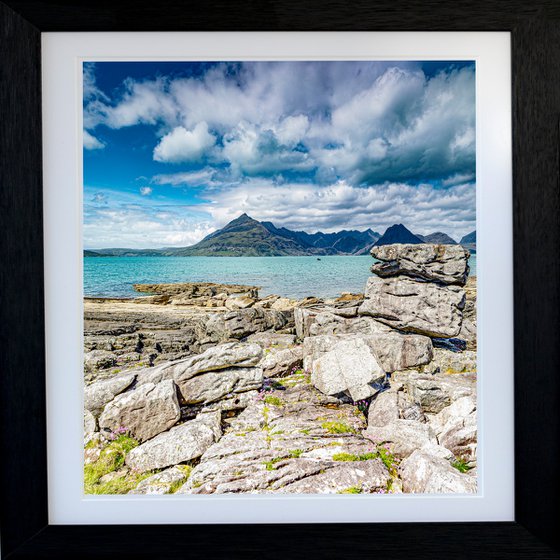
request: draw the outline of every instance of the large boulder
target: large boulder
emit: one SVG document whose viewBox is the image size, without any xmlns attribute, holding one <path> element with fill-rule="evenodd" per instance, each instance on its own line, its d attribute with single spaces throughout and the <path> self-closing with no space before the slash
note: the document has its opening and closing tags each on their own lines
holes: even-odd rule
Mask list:
<svg viewBox="0 0 560 560">
<path fill-rule="evenodd" d="M 389 245 L 375 246 L 371 250 L 371 255 L 382 262 L 374 264 L 371 270 L 380 277 L 390 277 L 403 275 L 428 281 L 452 284 L 464 285 L 467 279 L 469 270 L 468 264 L 469 252 L 460 245 L 417 244 L 393 244 Z"/>
<path fill-rule="evenodd" d="M 99 427 L 115 431 L 120 427 L 125 427 L 138 441 L 145 441 L 170 428 L 180 419 L 181 414 L 176 392 L 175 384 L 170 379 L 157 384 L 147 383 L 125 393 L 118 395 L 114 400 L 107 404 L 99 419 Z"/>
<path fill-rule="evenodd" d="M 221 435 L 220 419 L 221 413 L 217 411 L 209 413 L 200 414 L 193 420 L 184 423 L 158 435 L 154 438 L 131 450 L 126 457 L 126 464 L 131 468 L 139 472 L 145 472 L 150 470 L 163 468 L 192 460 L 201 456 Z"/>
<path fill-rule="evenodd" d="M 84 408 L 89 411 L 94 417 L 98 417 L 106 404 L 115 398 L 115 396 L 123 392 L 133 384 L 136 378 L 135 373 L 128 373 L 109 379 L 95 382 L 85 388 L 84 393 Z"/>
<path fill-rule="evenodd" d="M 236 342 L 232 342 L 212 347 L 200 354 L 170 365 L 165 371 L 165 375 L 171 375 L 187 402 L 211 402 L 231 392 L 238 392 L 256 388 L 262 381 L 262 369 L 254 367 L 261 361 L 263 350 L 259 345 Z M 193 380 L 196 377 L 206 378 Z M 219 374 L 220 370 L 227 370 Z"/>
<path fill-rule="evenodd" d="M 187 404 L 205 404 L 214 402 L 226 396 L 253 390 L 260 388 L 263 382 L 263 370 L 259 367 L 233 367 L 214 371 L 204 372 L 193 377 L 187 378 L 182 378 L 178 382 L 183 400 Z"/>
<path fill-rule="evenodd" d="M 399 470 L 403 486 L 403 491 L 409 493 L 434 493 L 438 494 L 449 493 L 463 493 L 468 494 L 477 492 L 477 478 L 469 474 L 463 474 L 453 467 L 447 459 L 429 453 L 425 450 L 418 449 L 401 463 Z"/>
<path fill-rule="evenodd" d="M 362 338 L 349 338 L 337 342 L 331 349 L 316 360 L 312 365 L 311 381 L 316 388 L 326 395 L 335 395 L 346 391 L 354 401 L 365 399 L 377 393 L 385 381 L 386 374 L 368 344 Z"/>
<path fill-rule="evenodd" d="M 431 339 L 425 336 L 410 334 L 402 334 L 388 328 L 379 332 L 370 334 L 348 335 L 327 335 L 311 336 L 304 339 L 303 346 L 303 365 L 306 370 L 311 370 L 314 361 L 326 352 L 330 351 L 333 345 L 342 340 L 359 338 L 366 342 L 376 356 L 383 370 L 388 373 L 395 371 L 427 364 L 432 360 L 433 354 Z"/>
<path fill-rule="evenodd" d="M 369 316 L 398 330 L 426 335 L 432 337 L 451 338 L 457 336 L 461 329 L 462 317 L 462 311 L 465 301 L 465 293 L 459 286 L 442 286 L 432 283 L 421 283 L 406 277 L 392 278 L 369 277 L 365 292 L 366 299 L 359 309 L 359 314 Z"/>
</svg>

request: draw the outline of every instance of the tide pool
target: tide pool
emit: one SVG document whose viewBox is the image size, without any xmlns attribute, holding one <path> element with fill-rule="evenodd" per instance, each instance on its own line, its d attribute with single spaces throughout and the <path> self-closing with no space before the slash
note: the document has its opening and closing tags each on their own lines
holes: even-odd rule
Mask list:
<svg viewBox="0 0 560 560">
<path fill-rule="evenodd" d="M 163 283 L 196 282 L 234 283 L 261 286 L 260 297 L 272 294 L 293 298 L 302 298 L 308 296 L 335 297 L 344 292 L 363 292 L 374 258 L 367 256 L 323 256 L 319 258 L 308 256 L 272 257 L 84 257 L 84 295 L 96 297 L 136 297 L 141 295 L 131 287 L 136 283 Z M 476 275 L 476 254 L 470 257 L 471 275 Z"/>
</svg>

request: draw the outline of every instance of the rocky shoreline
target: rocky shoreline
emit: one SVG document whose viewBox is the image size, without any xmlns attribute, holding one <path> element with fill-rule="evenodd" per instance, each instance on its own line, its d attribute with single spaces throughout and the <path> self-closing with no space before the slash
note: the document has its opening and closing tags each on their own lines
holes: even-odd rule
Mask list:
<svg viewBox="0 0 560 560">
<path fill-rule="evenodd" d="M 258 297 L 258 287 L 204 283 L 136 285 L 135 290 L 146 295 L 133 299 L 86 298 L 84 302 L 85 357 L 84 361 L 85 493 L 188 494 L 239 493 L 476 493 L 476 278 L 468 277 L 468 251 L 457 245 L 392 245 L 373 247 L 372 254 L 377 260 L 363 294 L 344 294 L 335 299 L 307 298 L 299 301 L 277 296 Z"/>
</svg>

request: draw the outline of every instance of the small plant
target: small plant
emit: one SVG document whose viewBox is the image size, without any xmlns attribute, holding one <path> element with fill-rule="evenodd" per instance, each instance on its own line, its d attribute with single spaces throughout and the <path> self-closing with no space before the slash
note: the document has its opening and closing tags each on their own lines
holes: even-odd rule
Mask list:
<svg viewBox="0 0 560 560">
<path fill-rule="evenodd" d="M 274 396 L 266 396 L 264 400 L 265 403 L 280 407 L 284 405 L 283 401 L 278 397 Z"/>
<path fill-rule="evenodd" d="M 305 435 L 309 435 L 310 433 L 310 429 L 301 429 L 300 432 L 301 433 Z"/>
<path fill-rule="evenodd" d="M 466 461 L 461 458 L 456 458 L 456 460 L 451 463 L 452 466 L 459 471 L 459 472 L 464 473 L 468 472 L 473 467 L 470 467 Z"/>
<path fill-rule="evenodd" d="M 362 488 L 358 486 L 352 486 L 345 489 L 339 491 L 338 494 L 361 494 L 362 492 Z"/>
<path fill-rule="evenodd" d="M 286 459 L 286 457 L 277 457 L 267 461 L 263 462 L 267 471 L 271 471 L 276 470 L 277 466 L 276 468 L 275 464 Z"/>
<path fill-rule="evenodd" d="M 354 461 L 363 461 L 375 459 L 379 457 L 378 453 L 369 452 L 364 454 L 358 455 L 344 452 L 333 454 L 332 459 L 335 461 L 343 461 L 347 462 Z"/>
<path fill-rule="evenodd" d="M 289 453 L 290 457 L 293 458 L 299 458 L 304 452 L 304 451 L 300 449 L 296 449 L 294 450 L 290 450 Z"/>
<path fill-rule="evenodd" d="M 368 410 L 370 403 L 370 401 L 366 399 L 362 399 L 364 400 L 359 400 L 354 402 L 354 404 L 357 408 L 362 414 L 367 415 Z"/>
<path fill-rule="evenodd" d="M 397 475 L 398 460 L 392 453 L 390 449 L 387 445 L 381 445 L 380 443 L 377 447 L 377 452 L 379 457 L 382 461 L 388 470 L 392 477 L 396 477 Z"/>
<path fill-rule="evenodd" d="M 321 427 L 330 433 L 335 434 L 356 433 L 356 430 L 347 424 L 340 422 L 322 422 Z"/>
</svg>

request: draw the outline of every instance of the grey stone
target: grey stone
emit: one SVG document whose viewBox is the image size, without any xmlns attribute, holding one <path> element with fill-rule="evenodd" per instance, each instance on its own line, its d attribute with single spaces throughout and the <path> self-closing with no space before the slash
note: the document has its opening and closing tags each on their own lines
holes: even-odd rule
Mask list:
<svg viewBox="0 0 560 560">
<path fill-rule="evenodd" d="M 271 331 L 263 331 L 265 332 L 254 333 L 247 337 L 246 342 L 258 344 L 264 349 L 270 348 L 283 349 L 291 347 L 296 344 L 296 336 L 291 334 L 282 334 Z"/>
<path fill-rule="evenodd" d="M 467 396 L 476 397 L 476 375 L 472 374 L 440 374 L 436 375 L 424 374 L 419 374 L 411 372 L 406 375 L 397 374 L 396 379 L 402 381 L 406 391 L 415 402 L 419 404 L 423 412 L 434 414 L 441 412 L 444 408 L 459 398 Z"/>
<path fill-rule="evenodd" d="M 437 444 L 437 439 L 435 433 L 428 424 L 421 423 L 416 421 L 399 419 L 383 426 L 368 426 L 367 430 L 364 432 L 364 436 L 377 444 L 389 444 L 392 453 L 397 457 L 401 459 L 407 457 L 415 451 L 427 444 Z"/>
<path fill-rule="evenodd" d="M 428 453 L 424 450 L 417 450 L 402 462 L 399 471 L 403 486 L 403 491 L 409 493 L 427 493 L 444 494 L 449 493 L 468 494 L 477 493 L 477 478 L 471 474 L 461 473 L 450 464 L 448 460 Z"/>
<path fill-rule="evenodd" d="M 295 347 L 282 349 L 270 348 L 265 350 L 265 354 L 259 366 L 262 367 L 264 376 L 271 377 L 286 375 L 295 367 L 301 366 L 303 359 L 303 350 L 301 346 L 293 346 Z"/>
<path fill-rule="evenodd" d="M 468 260 L 470 253 L 460 245 L 417 244 L 393 244 L 372 247 L 371 252 L 372 256 L 383 262 L 372 265 L 372 272 L 382 277 L 388 277 L 404 275 L 429 281 L 435 281 L 450 284 L 464 285 L 468 276 Z"/>
<path fill-rule="evenodd" d="M 337 342 L 332 349 L 324 354 L 313 363 L 311 378 L 313 385 L 323 393 L 329 395 L 335 395 L 342 392 L 347 392 L 356 401 L 367 398 L 379 391 L 379 385 L 384 383 L 386 375 L 371 349 L 363 339 L 357 338 L 349 338 Z"/>
<path fill-rule="evenodd" d="M 263 382 L 263 370 L 259 367 L 235 367 L 213 371 L 205 372 L 194 377 L 184 379 L 179 385 L 182 397 L 187 404 L 202 404 L 214 402 L 227 395 L 234 393 L 239 393 L 260 388 Z"/>
<path fill-rule="evenodd" d="M 115 398 L 115 396 L 124 391 L 132 385 L 136 377 L 135 373 L 128 373 L 109 379 L 95 382 L 90 385 L 85 387 L 84 394 L 84 408 L 92 413 L 94 417 L 98 417 L 106 404 Z"/>
<path fill-rule="evenodd" d="M 113 367 L 116 363 L 115 355 L 110 351 L 99 349 L 95 349 L 97 350 L 92 350 L 84 354 L 84 365 L 86 369 L 105 369 Z"/>
<path fill-rule="evenodd" d="M 182 482 L 186 482 L 188 475 L 184 469 L 178 466 L 174 466 L 147 478 L 141 481 L 136 488 L 130 491 L 129 494 L 150 495 L 158 495 L 169 494 L 173 488 Z"/>
<path fill-rule="evenodd" d="M 353 335 L 327 335 L 311 336 L 304 339 L 303 346 L 303 361 L 304 369 L 311 370 L 314 361 L 327 352 L 339 341 L 353 339 L 362 339 L 371 349 L 377 358 L 384 371 L 388 373 L 407 368 L 420 366 L 429 363 L 433 356 L 433 350 L 430 338 L 424 336 L 398 333 L 385 327 L 388 332 L 383 332 Z"/>
<path fill-rule="evenodd" d="M 97 423 L 95 418 L 91 412 L 84 408 L 84 434 L 89 434 L 97 431 Z"/>
<path fill-rule="evenodd" d="M 114 431 L 123 426 L 139 441 L 145 441 L 170 428 L 180 419 L 181 414 L 178 402 L 175 385 L 170 379 L 157 384 L 147 383 L 125 393 L 118 395 L 114 400 L 107 404 L 99 419 L 100 428 L 106 428 Z"/>
<path fill-rule="evenodd" d="M 398 395 L 396 391 L 388 390 L 377 394 L 370 404 L 368 412 L 368 426 L 383 426 L 399 419 Z"/>
<path fill-rule="evenodd" d="M 395 329 L 436 337 L 447 338 L 456 337 L 460 331 L 462 320 L 462 311 L 465 301 L 465 293 L 459 286 L 441 286 L 431 283 L 421 283 L 406 277 L 389 278 L 369 277 L 365 293 L 366 299 L 359 309 L 359 314 L 371 316 Z"/>
<path fill-rule="evenodd" d="M 152 439 L 131 450 L 126 457 L 126 463 L 130 468 L 140 472 L 163 468 L 192 460 L 199 457 L 218 439 L 221 432 L 219 424 L 219 412 L 199 414 L 196 419 L 186 422 L 158 435 Z"/>
</svg>

